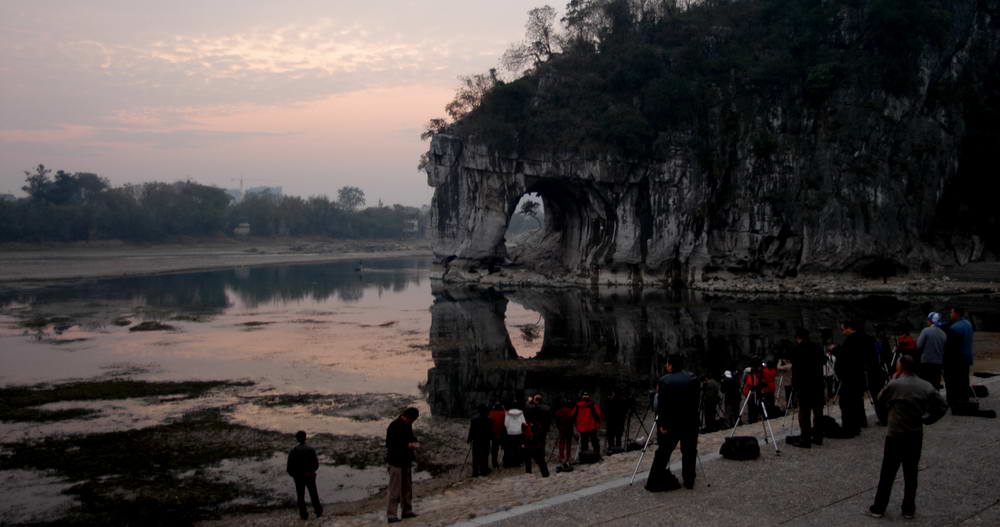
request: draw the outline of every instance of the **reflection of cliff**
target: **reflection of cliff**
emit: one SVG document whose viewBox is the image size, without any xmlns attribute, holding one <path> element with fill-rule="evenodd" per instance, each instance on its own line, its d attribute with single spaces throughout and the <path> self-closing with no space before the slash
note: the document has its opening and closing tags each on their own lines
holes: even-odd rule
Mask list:
<svg viewBox="0 0 1000 527">
<path fill-rule="evenodd" d="M 599 294 L 579 289 L 523 289 L 501 292 L 494 290 L 434 283 L 430 340 L 435 366 L 428 373 L 428 398 L 433 414 L 457 417 L 470 415 L 477 404 L 521 399 L 538 390 L 551 402 L 560 397 L 573 398 L 584 389 L 599 397 L 613 386 L 629 386 L 634 393 L 644 393 L 661 371 L 668 353 L 684 352 L 694 371 L 719 373 L 725 369 L 740 368 L 788 348 L 796 327 L 810 328 L 819 341 L 822 328 L 832 329 L 845 318 L 862 318 L 887 331 L 901 327 L 918 330 L 929 307 L 892 299 L 828 301 L 787 300 L 761 301 L 713 300 L 696 293 L 677 299 L 659 293 L 603 292 Z M 544 341 L 537 356 L 530 359 L 518 358 L 503 321 L 508 299 L 540 314 L 544 319 Z M 841 338 L 833 331 L 835 342 Z"/>
</svg>

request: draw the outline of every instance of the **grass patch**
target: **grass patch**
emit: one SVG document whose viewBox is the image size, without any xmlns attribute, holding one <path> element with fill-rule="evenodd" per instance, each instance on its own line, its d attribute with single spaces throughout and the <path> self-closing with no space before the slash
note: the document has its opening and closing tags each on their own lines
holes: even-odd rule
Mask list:
<svg viewBox="0 0 1000 527">
<path fill-rule="evenodd" d="M 218 516 L 222 504 L 237 498 L 258 497 L 254 490 L 240 485 L 208 478 L 198 470 L 226 459 L 269 456 L 274 452 L 286 450 L 292 442 L 288 435 L 258 430 L 225 422 L 218 408 L 188 414 L 176 422 L 144 429 L 4 444 L 10 454 L 0 459 L 0 469 L 51 470 L 79 484 L 66 491 L 80 498 L 81 506 L 52 525 L 187 525 Z M 191 473 L 182 477 L 177 475 L 185 472 Z"/>
<path fill-rule="evenodd" d="M 0 389 L 0 421 L 49 421 L 75 418 L 66 412 L 74 410 L 46 411 L 31 408 L 46 404 L 63 401 L 82 401 L 105 400 L 176 395 L 184 395 L 189 398 L 200 396 L 212 389 L 228 386 L 246 386 L 250 383 L 237 383 L 222 381 L 152 382 L 121 379 L 115 380 L 70 383 L 54 386 L 8 387 Z"/>
</svg>

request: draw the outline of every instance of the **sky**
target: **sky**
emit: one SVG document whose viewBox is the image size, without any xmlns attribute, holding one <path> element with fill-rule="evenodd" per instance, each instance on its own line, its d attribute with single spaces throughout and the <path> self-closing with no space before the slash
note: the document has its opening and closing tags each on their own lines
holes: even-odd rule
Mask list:
<svg viewBox="0 0 1000 527">
<path fill-rule="evenodd" d="M 544 4 L 543 0 L 284 0 L 154 0 L 8 0 L 0 3 L 0 191 L 23 196 L 24 171 L 41 164 L 56 170 L 98 173 L 114 184 L 187 180 L 229 188 L 261 186 L 281 186 L 286 194 L 336 196 L 337 189 L 349 184 L 364 189 L 370 206 L 382 201 L 417 206 L 429 203 L 432 191 L 416 164 L 428 145 L 418 138 L 424 124 L 432 117 L 442 117 L 462 75 L 484 72 L 497 64 L 504 49 L 523 38 L 527 10 Z"/>
</svg>

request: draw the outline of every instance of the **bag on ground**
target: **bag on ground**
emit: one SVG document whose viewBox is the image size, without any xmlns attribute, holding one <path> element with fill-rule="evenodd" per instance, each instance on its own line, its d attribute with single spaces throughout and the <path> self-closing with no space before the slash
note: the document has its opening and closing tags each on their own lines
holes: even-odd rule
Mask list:
<svg viewBox="0 0 1000 527">
<path fill-rule="evenodd" d="M 720 455 L 727 459 L 736 460 L 750 460 L 758 458 L 760 454 L 760 447 L 757 438 L 752 436 L 735 436 L 731 437 L 727 437 L 720 449 Z"/>
</svg>

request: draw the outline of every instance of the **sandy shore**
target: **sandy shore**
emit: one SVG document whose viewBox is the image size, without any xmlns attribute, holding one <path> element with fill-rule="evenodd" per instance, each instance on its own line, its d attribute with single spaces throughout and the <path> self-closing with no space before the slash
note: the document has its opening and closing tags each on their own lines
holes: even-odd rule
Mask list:
<svg viewBox="0 0 1000 527">
<path fill-rule="evenodd" d="M 380 240 L 365 241 L 317 240 L 248 239 L 242 240 L 153 245 L 136 245 L 107 243 L 91 245 L 33 246 L 0 246 L 0 284 L 11 287 L 45 281 L 102 278 L 195 271 L 224 268 L 301 263 L 315 263 L 344 260 L 431 255 L 428 242 L 422 240 L 408 241 Z"/>
</svg>

